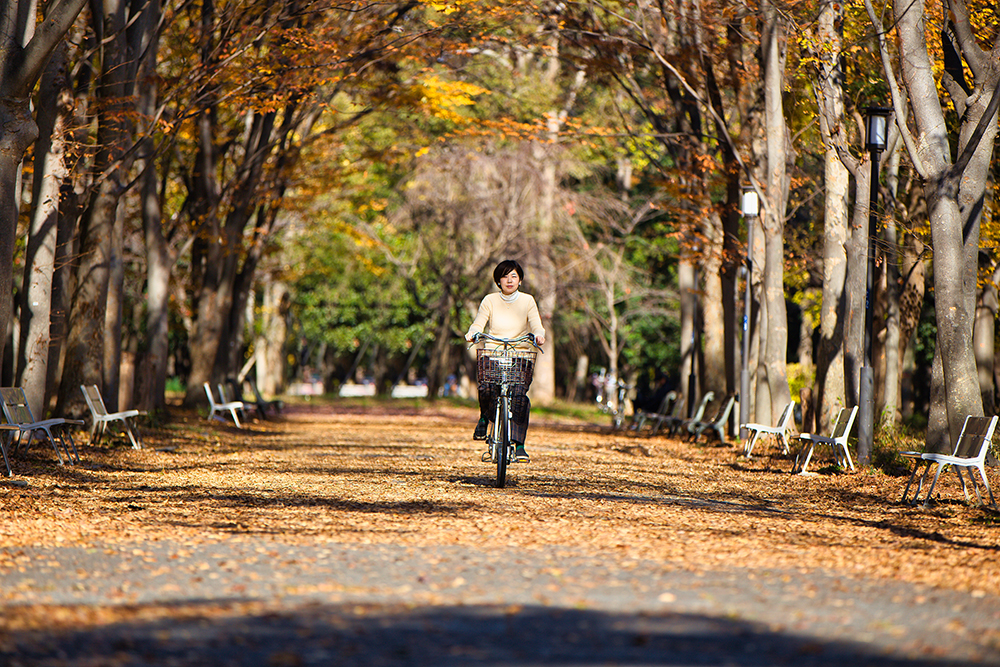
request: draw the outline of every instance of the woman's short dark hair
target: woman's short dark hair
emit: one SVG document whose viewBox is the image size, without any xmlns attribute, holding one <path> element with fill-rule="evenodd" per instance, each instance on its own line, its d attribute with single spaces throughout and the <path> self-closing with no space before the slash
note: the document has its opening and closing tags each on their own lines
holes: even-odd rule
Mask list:
<svg viewBox="0 0 1000 667">
<path fill-rule="evenodd" d="M 501 279 L 512 271 L 516 271 L 521 281 L 523 281 L 524 275 L 523 267 L 515 260 L 509 259 L 501 262 L 497 265 L 493 272 L 494 282 L 499 286 Z"/>
</svg>

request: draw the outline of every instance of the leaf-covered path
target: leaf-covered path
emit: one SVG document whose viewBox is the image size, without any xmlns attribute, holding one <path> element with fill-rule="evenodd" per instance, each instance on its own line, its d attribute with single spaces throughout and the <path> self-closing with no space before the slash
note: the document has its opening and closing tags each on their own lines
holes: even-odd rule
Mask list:
<svg viewBox="0 0 1000 667">
<path fill-rule="evenodd" d="M 82 447 L 83 465 L 58 468 L 37 444 L 32 457 L 15 461 L 17 478 L 0 484 L 5 516 L 0 529 L 0 663 L 15 665 L 97 665 L 558 664 L 562 665 L 981 664 L 1000 663 L 1000 522 L 994 512 L 966 506 L 954 475 L 943 478 L 942 499 L 931 511 L 898 504 L 906 478 L 870 473 L 790 476 L 788 459 L 775 455 L 744 462 L 732 448 L 607 433 L 591 423 L 536 418 L 529 438 L 530 464 L 513 466 L 507 489 L 492 489 L 492 468 L 479 461 L 480 443 L 471 441 L 472 410 L 444 405 L 421 409 L 381 406 L 297 408 L 279 422 L 256 422 L 245 432 L 192 416 L 146 434 L 147 450 Z"/>
</svg>

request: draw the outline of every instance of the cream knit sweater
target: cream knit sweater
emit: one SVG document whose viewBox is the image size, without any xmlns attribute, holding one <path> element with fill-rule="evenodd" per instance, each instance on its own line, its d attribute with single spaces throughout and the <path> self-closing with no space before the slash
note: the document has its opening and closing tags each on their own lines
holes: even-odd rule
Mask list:
<svg viewBox="0 0 1000 667">
<path fill-rule="evenodd" d="M 500 292 L 495 292 L 488 295 L 482 300 L 476 317 L 468 330 L 468 334 L 481 333 L 485 331 L 488 324 L 490 335 L 503 338 L 515 338 L 530 332 L 537 337 L 544 336 L 545 332 L 534 297 L 525 293 L 515 292 L 516 299 L 511 302 L 504 301 Z"/>
</svg>

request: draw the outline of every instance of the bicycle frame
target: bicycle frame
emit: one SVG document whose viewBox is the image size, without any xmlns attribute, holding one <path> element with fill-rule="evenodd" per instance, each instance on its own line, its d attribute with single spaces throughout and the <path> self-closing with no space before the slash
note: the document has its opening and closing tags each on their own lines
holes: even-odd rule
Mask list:
<svg viewBox="0 0 1000 667">
<path fill-rule="evenodd" d="M 508 393 L 509 385 L 505 382 L 501 387 L 501 393 L 497 398 L 494 414 L 493 429 L 487 441 L 490 447 L 491 460 L 497 467 L 497 488 L 501 488 L 505 485 L 506 471 L 507 466 L 513 461 L 514 444 L 510 437 L 512 416 Z"/>
<path fill-rule="evenodd" d="M 497 488 L 505 487 L 507 466 L 514 459 L 514 443 L 511 438 L 512 406 L 512 389 L 514 384 L 524 384 L 535 358 L 535 350 L 524 350 L 517 347 L 521 343 L 528 342 L 540 351 L 531 334 L 513 339 L 502 339 L 484 333 L 477 334 L 473 341 L 477 343 L 482 340 L 497 343 L 499 347 L 492 350 L 480 349 L 480 374 L 486 373 L 486 378 L 481 377 L 479 381 L 487 381 L 498 386 L 499 390 L 493 413 L 492 427 L 487 438 L 490 459 L 497 467 Z M 482 362 L 485 356 L 488 366 L 484 366 Z"/>
</svg>

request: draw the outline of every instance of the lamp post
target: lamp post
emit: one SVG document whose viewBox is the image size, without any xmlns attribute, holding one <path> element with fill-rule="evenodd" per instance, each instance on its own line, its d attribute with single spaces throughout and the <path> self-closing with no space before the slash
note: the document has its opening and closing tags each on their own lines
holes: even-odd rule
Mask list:
<svg viewBox="0 0 1000 667">
<path fill-rule="evenodd" d="M 759 212 L 759 202 L 757 192 L 750 186 L 744 186 L 741 201 L 741 211 L 744 218 L 747 230 L 747 247 L 745 259 L 745 283 L 741 370 L 740 379 L 740 440 L 745 440 L 747 433 L 743 425 L 749 422 L 750 392 L 749 355 L 751 303 L 752 257 L 753 230 L 755 219 Z"/>
<path fill-rule="evenodd" d="M 871 156 L 869 211 L 867 237 L 868 241 L 866 274 L 865 317 L 863 341 L 863 363 L 860 374 L 859 401 L 859 426 L 858 457 L 860 463 L 867 463 L 872 451 L 874 432 L 874 405 L 875 401 L 872 356 L 873 322 L 873 285 L 875 269 L 877 213 L 879 173 L 879 156 L 886 146 L 888 119 L 893 110 L 879 107 L 870 107 L 865 110 L 866 146 Z"/>
</svg>

